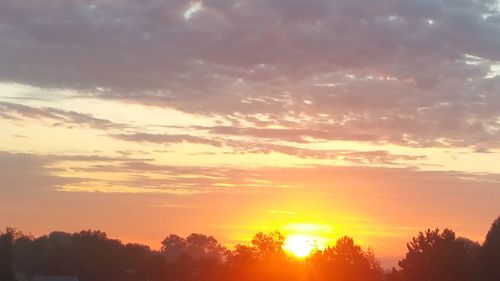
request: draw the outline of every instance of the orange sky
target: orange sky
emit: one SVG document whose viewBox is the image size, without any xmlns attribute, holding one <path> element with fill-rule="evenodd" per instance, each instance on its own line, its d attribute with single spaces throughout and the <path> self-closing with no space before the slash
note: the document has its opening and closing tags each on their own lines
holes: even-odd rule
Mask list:
<svg viewBox="0 0 500 281">
<path fill-rule="evenodd" d="M 373 248 L 378 257 L 402 256 L 411 237 L 428 228 L 452 228 L 457 234 L 481 242 L 493 218 L 497 217 L 500 197 L 500 40 L 499 9 L 495 1 L 445 2 L 434 3 L 399 0 L 377 6 L 368 1 L 202 1 L 152 1 L 138 7 L 133 0 L 105 1 L 94 4 L 78 0 L 69 3 L 49 0 L 41 1 L 3 1 L 0 7 L 0 145 L 0 227 L 11 226 L 39 235 L 55 230 L 76 231 L 89 228 L 105 230 L 109 236 L 159 247 L 161 240 L 170 233 L 185 235 L 195 232 L 211 234 L 228 246 L 248 242 L 254 233 L 278 230 L 290 235 L 310 235 L 328 243 L 343 235 L 350 235 L 363 246 Z"/>
</svg>

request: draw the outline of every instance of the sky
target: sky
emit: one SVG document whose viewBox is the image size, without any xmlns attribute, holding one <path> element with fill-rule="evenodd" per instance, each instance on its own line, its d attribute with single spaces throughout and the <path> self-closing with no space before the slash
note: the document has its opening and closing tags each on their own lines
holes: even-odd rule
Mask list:
<svg viewBox="0 0 500 281">
<path fill-rule="evenodd" d="M 198 2 L 179 0 L 71 0 L 0 0 L 0 227 L 10 226 L 39 235 L 55 230 L 99 229 L 122 241 L 145 243 L 156 249 L 169 233 L 187 235 L 194 232 L 210 234 L 227 246 L 248 242 L 256 232 L 278 230 L 288 234 L 307 234 L 329 242 L 347 234 L 382 258 L 403 256 L 410 238 L 426 228 L 451 228 L 460 235 L 482 243 L 490 224 L 500 213 L 500 3 L 492 0 L 334 0 L 207 0 Z"/>
</svg>

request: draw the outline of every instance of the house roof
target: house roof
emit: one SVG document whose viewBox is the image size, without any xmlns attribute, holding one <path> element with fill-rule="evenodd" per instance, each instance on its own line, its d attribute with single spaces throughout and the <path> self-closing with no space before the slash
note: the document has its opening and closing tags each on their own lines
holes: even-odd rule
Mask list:
<svg viewBox="0 0 500 281">
<path fill-rule="evenodd" d="M 73 276 L 58 276 L 40 275 L 35 275 L 34 277 L 33 275 L 32 281 L 78 281 L 78 278 Z"/>
</svg>

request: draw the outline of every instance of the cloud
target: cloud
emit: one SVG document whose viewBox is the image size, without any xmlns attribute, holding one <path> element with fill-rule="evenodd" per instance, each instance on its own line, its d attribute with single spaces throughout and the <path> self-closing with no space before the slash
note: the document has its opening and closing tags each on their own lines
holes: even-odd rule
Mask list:
<svg viewBox="0 0 500 281">
<path fill-rule="evenodd" d="M 178 209 L 201 209 L 205 208 L 203 206 L 187 205 L 179 204 L 165 203 L 163 204 L 153 204 L 149 205 L 150 207 L 157 208 Z"/>
<path fill-rule="evenodd" d="M 7 194 L 19 194 L 62 191 L 73 192 L 128 193 L 159 193 L 185 195 L 214 192 L 249 192 L 263 186 L 271 187 L 270 183 L 257 178 L 255 171 L 238 168 L 164 165 L 152 163 L 152 159 L 88 155 L 51 155 L 20 153 L 0 151 L 0 175 L 2 179 L 0 183 L 0 192 Z M 284 186 L 277 184 L 271 188 L 281 188 Z M 101 177 L 104 173 L 105 178 Z"/>
<path fill-rule="evenodd" d="M 486 77 L 500 60 L 500 23 L 496 1 L 426 1 L 392 0 L 376 3 L 366 0 L 316 1 L 282 0 L 232 1 L 204 0 L 200 9 L 187 20 L 184 16 L 190 5 L 190 1 L 143 1 L 140 6 L 133 0 L 89 2 L 84 0 L 62 1 L 7 0 L 0 3 L 0 80 L 32 85 L 44 88 L 68 88 L 80 90 L 81 95 L 175 108 L 186 112 L 204 114 L 246 122 L 250 125 L 278 125 L 290 130 L 288 138 L 298 140 L 304 127 L 326 132 L 330 138 L 391 143 L 412 146 L 436 146 L 465 147 L 476 145 L 487 148 L 499 148 L 500 76 Z"/>
<path fill-rule="evenodd" d="M 295 184 L 273 179 L 274 175 L 268 173 L 267 169 L 229 167 L 195 166 L 180 166 L 159 164 L 150 159 L 91 155 L 50 155 L 4 152 L 0 152 L 1 157 L 0 164 L 3 181 L 0 187 L 4 192 L 22 193 L 29 189 L 34 192 L 53 191 L 131 193 L 153 193 L 188 194 L 228 192 L 232 193 L 247 192 L 260 192 L 291 187 Z M 392 161 L 391 156 L 387 156 L 384 152 L 380 152 L 380 161 Z M 343 157 L 359 157 L 354 152 L 344 152 Z M 280 169 L 273 169 L 278 176 L 282 174 Z M 362 154 L 359 161 L 364 163 L 365 159 Z"/>
<path fill-rule="evenodd" d="M 316 149 L 279 144 L 257 140 L 251 141 L 217 138 L 210 138 L 188 135 L 162 134 L 138 133 L 134 133 L 110 135 L 111 137 L 122 140 L 132 142 L 144 142 L 167 145 L 186 142 L 187 143 L 202 144 L 230 150 L 222 153 L 229 154 L 247 154 L 251 153 L 260 154 L 279 153 L 305 159 L 333 160 L 340 159 L 357 164 L 401 164 L 400 161 L 415 161 L 424 160 L 426 157 L 422 155 L 400 155 L 381 150 L 373 151 L 338 150 Z M 292 131 L 272 129 L 249 129 L 247 130 L 234 127 L 217 127 L 209 129 L 213 132 L 238 136 L 244 135 L 254 137 L 269 138 L 273 141 L 280 140 L 286 140 L 301 143 L 308 143 L 303 139 L 301 134 L 307 135 L 311 131 L 304 130 L 292 139 L 280 134 L 282 132 L 294 134 L 297 132 Z"/>
<path fill-rule="evenodd" d="M 24 119 L 35 120 L 46 120 L 54 122 L 52 126 L 64 126 L 70 128 L 77 126 L 78 127 L 85 127 L 102 130 L 115 129 L 122 129 L 128 127 L 123 124 L 118 124 L 108 120 L 97 118 L 89 114 L 85 114 L 73 111 L 63 110 L 51 107 L 36 107 L 14 103 L 0 101 L 0 118 L 13 121 L 19 121 Z"/>
<path fill-rule="evenodd" d="M 493 217 L 498 214 L 498 206 L 500 174 L 475 174 L 447 171 L 422 171 L 406 168 L 347 167 L 329 166 L 287 167 L 278 168 L 262 167 L 245 168 L 212 166 L 180 166 L 174 161 L 169 164 L 158 163 L 151 159 L 138 159 L 121 156 L 83 155 L 48 155 L 8 152 L 2 151 L 0 155 L 0 216 L 3 224 L 39 233 L 46 233 L 54 228 L 70 232 L 80 229 L 103 229 L 114 236 L 130 232 L 130 220 L 136 222 L 135 232 L 119 237 L 125 241 L 142 239 L 157 247 L 166 233 L 190 233 L 197 229 L 221 234 L 219 238 L 224 242 L 240 242 L 258 231 L 270 231 L 290 223 L 316 222 L 321 226 L 330 226 L 334 237 L 338 235 L 355 235 L 356 240 L 370 245 L 383 255 L 404 253 L 406 241 L 419 230 L 429 227 L 451 227 L 456 231 L 474 239 L 482 238 Z M 262 220 L 241 219 L 256 216 Z M 163 221 L 173 222 L 165 225 L 157 223 Z"/>
<path fill-rule="evenodd" d="M 372 151 L 337 150 L 317 149 L 312 149 L 287 145 L 273 144 L 269 144 L 257 142 L 233 141 L 228 141 L 224 144 L 234 150 L 230 153 L 240 154 L 257 153 L 268 154 L 272 152 L 279 153 L 305 159 L 328 159 L 332 160 L 339 159 L 356 164 L 395 164 L 393 165 L 403 164 L 400 162 L 425 160 L 426 156 L 420 155 L 405 155 L 393 154 L 387 151 L 380 150 Z"/>
<path fill-rule="evenodd" d="M 0 151 L 0 177 L 2 180 L 0 183 L 0 193 L 4 196 L 10 197 L 14 194 L 19 195 L 29 193 L 38 193 L 42 191 L 49 191 L 54 190 L 58 187 L 78 182 L 82 179 L 66 177 L 58 177 L 50 167 L 56 161 L 49 158 L 33 154 L 15 153 Z"/>
<path fill-rule="evenodd" d="M 211 166 L 184 166 L 160 164 L 150 159 L 119 157 L 105 157 L 89 155 L 43 155 L 2 152 L 2 165 L 4 173 L 11 175 L 11 178 L 29 179 L 34 175 L 46 177 L 56 183 L 61 182 L 61 184 L 52 184 L 53 190 L 65 191 L 94 192 L 155 193 L 190 194 L 218 192 L 260 192 L 301 187 L 303 183 L 317 184 L 320 189 L 332 182 L 346 181 L 351 182 L 363 182 L 364 188 L 354 192 L 363 192 L 371 188 L 369 183 L 374 183 L 372 192 L 377 189 L 377 182 L 383 182 L 394 187 L 401 188 L 409 183 L 415 188 L 413 192 L 422 192 L 416 187 L 428 184 L 435 186 L 443 184 L 443 188 L 451 192 L 454 184 L 464 184 L 468 182 L 476 186 L 484 185 L 483 189 L 495 186 L 500 180 L 497 174 L 478 174 L 458 172 L 420 171 L 409 168 L 394 168 L 315 166 L 299 168 L 254 168 Z M 345 152 L 343 156 L 357 158 L 357 154 L 353 152 Z M 27 175 L 23 177 L 20 175 L 22 166 L 26 166 Z M 315 179 L 325 182 L 318 185 Z M 384 151 L 374 153 L 384 155 Z M 100 175 L 106 175 L 105 179 Z"/>
<path fill-rule="evenodd" d="M 327 205 L 332 215 L 342 211 L 351 214 L 370 214 L 370 218 L 378 218 L 384 221 L 405 218 L 396 225 L 406 225 L 409 220 L 414 227 L 438 223 L 449 225 L 451 219 L 460 214 L 460 222 L 467 221 L 477 222 L 477 217 L 494 216 L 498 210 L 500 174 L 479 174 L 449 171 L 423 171 L 407 168 L 348 167 L 332 166 L 286 167 L 279 168 L 261 167 L 252 168 L 166 165 L 149 160 L 79 155 L 47 155 L 0 152 L 0 200 L 11 210 L 21 214 L 24 219 L 32 219 L 34 214 L 42 213 L 62 221 L 64 210 L 68 210 L 77 217 L 86 218 L 89 212 L 100 218 L 103 213 L 116 214 L 116 206 L 122 206 L 129 216 L 121 218 L 125 222 L 133 215 L 148 213 L 148 209 L 165 208 L 198 216 L 199 208 L 224 212 L 234 209 L 239 211 L 263 208 L 264 212 L 278 215 L 291 214 L 287 211 L 292 205 L 297 216 L 301 216 L 303 207 L 311 208 L 310 202 L 315 202 L 318 211 Z M 390 231 L 389 227 L 372 227 L 373 232 L 362 233 L 370 236 Z M 342 225 L 366 230 L 362 221 L 350 221 Z M 296 202 L 291 205 L 282 205 L 283 202 Z M 388 206 L 398 212 L 387 212 Z M 421 214 L 434 214 L 431 219 Z M 78 224 L 73 226 L 79 228 L 82 220 L 78 220 Z M 464 226 L 459 228 L 475 231 Z M 138 208 L 146 205 L 153 208 Z M 477 208 L 477 202 L 481 202 L 481 207 Z M 70 216 L 71 221 L 75 222 L 74 216 Z"/>
<path fill-rule="evenodd" d="M 117 134 L 111 135 L 111 137 L 122 140 L 126 141 L 137 142 L 146 142 L 160 144 L 187 143 L 203 144 L 208 145 L 219 147 L 223 144 L 220 141 L 212 139 L 201 137 L 189 135 L 181 134 L 159 134 L 141 133 L 135 132 L 137 133 Z"/>
<path fill-rule="evenodd" d="M 214 134 L 236 136 L 244 136 L 257 138 L 281 140 L 298 143 L 308 143 L 307 138 L 312 138 L 320 140 L 356 140 L 360 141 L 375 140 L 377 136 L 365 133 L 351 134 L 341 131 L 336 133 L 331 131 L 302 128 L 261 128 L 249 127 L 227 126 L 216 126 L 214 127 L 196 127 L 201 130 L 207 130 Z"/>
</svg>

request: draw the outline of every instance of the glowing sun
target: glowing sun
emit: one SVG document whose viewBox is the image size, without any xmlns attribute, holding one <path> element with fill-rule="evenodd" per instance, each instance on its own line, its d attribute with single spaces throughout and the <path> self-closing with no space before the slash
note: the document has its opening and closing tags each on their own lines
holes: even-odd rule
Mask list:
<svg viewBox="0 0 500 281">
<path fill-rule="evenodd" d="M 318 241 L 314 237 L 305 235 L 291 235 L 286 238 L 283 246 L 284 250 L 289 252 L 295 256 L 299 258 L 303 258 L 309 255 L 313 250 L 318 249 Z"/>
</svg>

